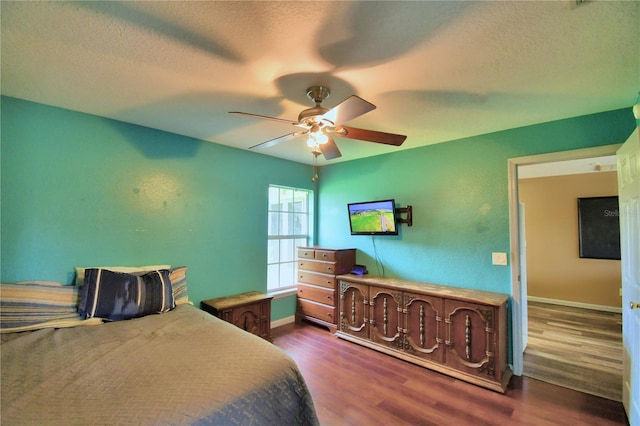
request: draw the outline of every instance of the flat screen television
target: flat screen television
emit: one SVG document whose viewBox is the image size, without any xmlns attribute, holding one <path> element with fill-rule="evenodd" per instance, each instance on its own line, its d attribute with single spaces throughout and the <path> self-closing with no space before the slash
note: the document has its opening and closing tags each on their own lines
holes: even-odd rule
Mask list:
<svg viewBox="0 0 640 426">
<path fill-rule="evenodd" d="M 397 223 L 395 213 L 395 202 L 392 198 L 388 200 L 373 201 L 354 203 L 348 203 L 348 210 L 351 235 L 398 235 Z"/>
</svg>

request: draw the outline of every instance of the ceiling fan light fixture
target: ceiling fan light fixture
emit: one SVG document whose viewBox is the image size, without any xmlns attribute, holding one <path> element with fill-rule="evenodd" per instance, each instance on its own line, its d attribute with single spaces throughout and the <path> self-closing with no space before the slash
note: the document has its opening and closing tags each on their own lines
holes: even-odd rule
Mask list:
<svg viewBox="0 0 640 426">
<path fill-rule="evenodd" d="M 328 137 L 324 132 L 321 131 L 319 132 L 311 134 L 315 141 L 318 145 L 322 145 L 327 143 L 329 138 Z"/>
<path fill-rule="evenodd" d="M 314 124 L 311 128 L 309 132 L 309 137 L 307 142 L 308 146 L 312 147 L 317 147 L 320 145 L 326 144 L 328 142 L 329 138 L 322 127 L 318 124 Z"/>
</svg>

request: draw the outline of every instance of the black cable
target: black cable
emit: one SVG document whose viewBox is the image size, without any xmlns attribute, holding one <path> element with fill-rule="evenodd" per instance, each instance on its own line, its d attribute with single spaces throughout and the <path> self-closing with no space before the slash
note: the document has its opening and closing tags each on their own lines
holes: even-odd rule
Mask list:
<svg viewBox="0 0 640 426">
<path fill-rule="evenodd" d="M 377 247 L 376 246 L 375 241 L 375 237 L 376 236 L 372 235 L 372 242 L 374 250 L 374 256 L 376 263 L 378 273 L 380 273 L 380 269 L 382 269 L 382 274 L 379 276 L 383 277 L 385 276 L 384 267 L 378 255 Z"/>
</svg>

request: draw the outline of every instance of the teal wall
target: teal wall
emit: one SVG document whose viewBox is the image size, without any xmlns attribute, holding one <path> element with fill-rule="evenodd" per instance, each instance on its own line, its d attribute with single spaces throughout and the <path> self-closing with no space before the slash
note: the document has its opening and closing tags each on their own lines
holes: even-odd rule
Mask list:
<svg viewBox="0 0 640 426">
<path fill-rule="evenodd" d="M 319 244 L 330 247 L 357 247 L 357 262 L 367 265 L 370 274 L 490 291 L 511 294 L 510 267 L 492 265 L 491 252 L 509 252 L 508 158 L 619 143 L 624 142 L 633 129 L 635 122 L 630 108 L 510 130 L 354 161 L 327 166 L 321 169 L 318 214 L 319 220 Z M 346 203 L 394 198 L 397 206 L 413 205 L 413 226 L 400 225 L 400 235 L 392 237 L 350 236 Z"/>
<path fill-rule="evenodd" d="M 1 161 L 1 226 L 0 279 L 5 282 L 33 279 L 73 282 L 73 266 L 157 264 L 187 265 L 189 294 L 197 305 L 201 299 L 266 288 L 266 222 L 267 185 L 274 184 L 314 189 L 311 167 L 262 155 L 111 120 L 2 96 Z M 371 274 L 380 274 L 371 237 L 349 236 L 346 203 L 394 197 L 400 206 L 413 205 L 414 227 L 402 225 L 398 237 L 376 237 L 377 254 L 387 276 L 507 293 L 511 293 L 510 268 L 491 265 L 491 251 L 509 252 L 507 160 L 513 157 L 619 143 L 627 138 L 635 124 L 630 108 L 522 128 L 322 167 L 318 194 L 318 244 L 330 247 L 357 247 L 357 262 L 366 264 Z M 273 320 L 294 314 L 294 296 L 273 301 Z"/>
<path fill-rule="evenodd" d="M 4 282 L 27 280 L 49 280 L 72 283 L 74 266 L 167 264 L 188 266 L 187 282 L 190 298 L 199 306 L 199 300 L 251 290 L 266 291 L 267 186 L 273 184 L 315 189 L 310 179 L 313 170 L 309 166 L 112 120 L 6 97 L 2 97 L 1 160 L 1 262 L 0 279 Z M 273 319 L 279 319 L 293 314 L 294 296 L 273 302 Z"/>
</svg>

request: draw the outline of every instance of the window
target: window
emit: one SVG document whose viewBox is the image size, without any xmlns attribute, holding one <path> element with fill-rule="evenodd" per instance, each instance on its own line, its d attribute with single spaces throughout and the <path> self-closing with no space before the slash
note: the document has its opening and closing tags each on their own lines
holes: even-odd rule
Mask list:
<svg viewBox="0 0 640 426">
<path fill-rule="evenodd" d="M 313 218 L 313 191 L 307 190 L 270 185 L 268 199 L 268 249 L 267 272 L 267 290 L 271 292 L 294 288 L 296 284 L 296 269 L 297 264 L 296 255 L 296 247 L 308 245 L 312 242 Z"/>
</svg>

